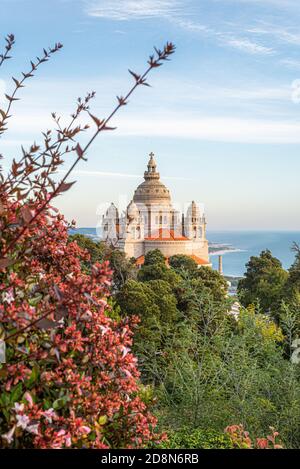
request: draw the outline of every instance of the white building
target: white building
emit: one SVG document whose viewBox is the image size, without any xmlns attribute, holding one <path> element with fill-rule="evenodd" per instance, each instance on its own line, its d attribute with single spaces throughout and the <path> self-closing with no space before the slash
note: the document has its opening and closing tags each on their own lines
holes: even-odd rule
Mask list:
<svg viewBox="0 0 300 469">
<path fill-rule="evenodd" d="M 135 257 L 138 265 L 142 265 L 144 261 L 144 256 L 149 250 L 159 249 L 167 259 L 171 256 L 177 254 L 183 254 L 191 257 L 200 265 L 210 266 L 208 247 L 208 242 L 206 238 L 206 223 L 205 216 L 194 201 L 190 205 L 186 214 L 182 214 L 172 207 L 170 192 L 160 180 L 160 175 L 157 171 L 153 153 L 152 152 L 144 176 L 144 181 L 137 188 L 134 193 L 133 199 L 128 206 L 126 211 L 120 217 L 116 206 L 112 203 L 102 220 L 102 226 L 104 239 L 126 253 L 128 257 Z"/>
</svg>

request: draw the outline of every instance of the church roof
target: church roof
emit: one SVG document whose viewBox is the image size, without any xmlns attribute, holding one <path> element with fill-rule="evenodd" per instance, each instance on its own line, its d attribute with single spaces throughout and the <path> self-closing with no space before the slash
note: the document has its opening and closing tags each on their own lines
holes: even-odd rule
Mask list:
<svg viewBox="0 0 300 469">
<path fill-rule="evenodd" d="M 146 237 L 145 238 L 146 241 L 152 241 L 161 240 L 165 241 L 169 240 L 174 241 L 189 241 L 187 240 L 189 239 L 182 235 L 175 233 L 174 230 L 171 230 L 163 228 L 159 228 L 159 229 L 152 232 L 150 236 Z"/>
<path fill-rule="evenodd" d="M 204 259 L 192 254 L 192 255 L 188 256 L 191 258 L 199 265 L 210 265 L 210 262 Z"/>
<path fill-rule="evenodd" d="M 210 266 L 211 264 L 207 261 L 195 255 L 188 255 L 188 257 L 192 258 L 197 264 L 199 266 Z M 138 257 L 135 262 L 136 266 L 140 267 L 144 264 L 145 260 L 145 256 L 143 255 L 142 255 Z M 166 265 L 169 265 L 169 257 L 166 257 L 165 259 Z"/>
<path fill-rule="evenodd" d="M 147 167 L 147 171 L 145 171 L 144 176 L 145 181 L 140 184 L 135 191 L 133 199 L 134 203 L 147 204 L 157 204 L 163 206 L 169 206 L 171 202 L 170 192 L 164 184 L 160 180 L 160 175 L 156 168 L 156 163 L 154 159 L 154 154 L 150 153 L 150 158 Z"/>
</svg>

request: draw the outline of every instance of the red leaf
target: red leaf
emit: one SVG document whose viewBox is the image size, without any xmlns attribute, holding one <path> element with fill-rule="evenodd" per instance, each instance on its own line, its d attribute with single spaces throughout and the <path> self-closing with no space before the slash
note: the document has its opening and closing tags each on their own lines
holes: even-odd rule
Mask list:
<svg viewBox="0 0 300 469">
<path fill-rule="evenodd" d="M 65 192 L 65 191 L 69 190 L 76 181 L 72 181 L 74 182 L 66 183 L 61 183 L 58 189 L 57 193 Z"/>
<path fill-rule="evenodd" d="M 123 106 L 121 105 L 126 105 L 127 103 L 125 100 L 125 98 L 121 96 L 119 96 L 121 97 L 117 96 L 117 101 L 118 99 L 119 105 Z"/>
<path fill-rule="evenodd" d="M 13 261 L 9 258 L 4 258 L 0 259 L 0 269 L 4 269 L 10 265 L 11 265 Z"/>
<path fill-rule="evenodd" d="M 103 118 L 102 120 L 98 118 L 90 113 L 89 112 L 90 117 L 94 120 L 95 123 L 98 128 L 102 126 L 105 120 Z"/>
<path fill-rule="evenodd" d="M 58 321 L 67 316 L 68 311 L 66 307 L 64 306 L 59 306 L 55 312 L 55 320 Z"/>
<path fill-rule="evenodd" d="M 18 98 L 14 98 L 6 94 L 5 95 L 6 99 L 11 102 L 18 100 L 20 99 Z"/>
<path fill-rule="evenodd" d="M 106 131 L 107 130 L 113 130 L 117 129 L 117 127 L 113 127 L 105 126 L 100 130 Z"/>
<path fill-rule="evenodd" d="M 134 77 L 137 82 L 140 80 L 141 76 L 137 74 L 129 69 L 130 70 L 128 70 L 130 74 Z"/>
<path fill-rule="evenodd" d="M 79 143 L 78 143 L 75 149 L 77 154 L 80 158 L 82 158 L 84 153 Z"/>
<path fill-rule="evenodd" d="M 40 320 L 36 324 L 39 329 L 46 330 L 55 328 L 57 325 L 57 323 L 46 318 L 44 318 Z"/>
<path fill-rule="evenodd" d="M 18 88 L 24 87 L 25 86 L 20 84 L 20 83 L 16 78 L 12 77 L 12 79 Z"/>
<path fill-rule="evenodd" d="M 14 158 L 13 161 L 11 169 L 13 176 L 18 176 L 16 175 L 20 174 L 19 167 L 20 169 L 21 164 L 16 162 Z"/>
<path fill-rule="evenodd" d="M 145 86 L 151 87 L 151 85 L 146 82 L 146 79 L 143 79 L 142 81 L 142 79 L 138 82 L 141 84 Z"/>
<path fill-rule="evenodd" d="M 23 208 L 22 206 L 21 213 L 22 219 L 26 222 L 24 223 L 29 223 L 33 217 L 34 216 L 34 212 L 28 207 L 24 206 Z"/>
<path fill-rule="evenodd" d="M 56 296 L 59 301 L 61 301 L 63 296 L 63 294 L 61 290 L 56 286 L 58 285 L 54 285 L 54 291 Z"/>
</svg>

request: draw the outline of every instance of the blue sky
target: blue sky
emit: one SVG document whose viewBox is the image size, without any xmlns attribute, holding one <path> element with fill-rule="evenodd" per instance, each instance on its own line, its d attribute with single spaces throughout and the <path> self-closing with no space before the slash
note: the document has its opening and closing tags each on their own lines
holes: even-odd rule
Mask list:
<svg viewBox="0 0 300 469">
<path fill-rule="evenodd" d="M 65 48 L 39 71 L 37 75 L 23 91 L 23 99 L 15 104 L 15 116 L 5 137 L 0 142 L 1 151 L 8 159 L 19 154 L 20 145 L 39 140 L 40 131 L 52 126 L 50 112 L 57 111 L 66 122 L 77 97 L 95 89 L 97 95 L 92 107 L 92 113 L 104 118 L 111 110 L 117 94 L 124 94 L 132 82 L 127 69 L 142 71 L 153 45 L 161 46 L 166 40 L 175 42 L 177 50 L 170 63 L 155 71 L 150 79 L 152 88 L 139 89 L 113 123 L 119 128 L 111 135 L 102 135 L 91 149 L 87 163 L 82 162 L 74 178 L 78 181 L 67 194 L 57 200 L 57 205 L 69 219 L 76 219 L 79 226 L 95 226 L 99 218 L 97 214 L 106 202 L 113 200 L 124 205 L 141 179 L 150 151 L 155 152 L 161 176 L 170 189 L 176 205 L 185 204 L 194 199 L 205 204 L 209 229 L 263 229 L 300 230 L 299 185 L 300 159 L 300 74 L 300 2 L 295 0 L 24 0 L 0 0 L 0 31 L 2 35 L 12 32 L 17 36 L 13 59 L 7 63 L 0 76 L 0 106 L 3 92 L 11 89 L 10 75 L 16 76 L 27 67 L 29 58 L 37 56 L 43 47 L 60 40 Z"/>
</svg>

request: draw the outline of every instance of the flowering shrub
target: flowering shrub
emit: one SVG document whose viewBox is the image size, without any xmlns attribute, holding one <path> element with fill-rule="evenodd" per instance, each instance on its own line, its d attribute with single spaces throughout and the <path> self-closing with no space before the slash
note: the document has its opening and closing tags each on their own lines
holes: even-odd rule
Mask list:
<svg viewBox="0 0 300 469">
<path fill-rule="evenodd" d="M 161 440 L 155 432 L 156 419 L 150 414 L 147 405 L 139 394 L 139 375 L 136 358 L 131 352 L 132 334 L 137 318 L 114 320 L 109 317 L 108 301 L 111 272 L 108 263 L 94 264 L 89 274 L 81 269 L 82 261 L 88 261 L 89 254 L 68 238 L 68 224 L 52 205 L 52 199 L 72 187 L 65 177 L 57 184 L 51 177 L 62 163 L 62 154 L 74 153 L 76 158 L 67 175 L 84 155 L 90 144 L 101 131 L 111 129 L 107 123 L 138 85 L 145 85 L 148 72 L 162 63 L 174 50 L 173 45 L 167 44 L 163 51 L 156 50 L 157 58 L 150 56 L 148 70 L 141 76 L 131 72 L 136 82 L 125 98 L 119 97 L 117 107 L 107 119 L 101 120 L 91 116 L 98 128 L 84 149 L 74 142 L 77 135 L 89 128 L 74 124 L 79 115 L 89 111 L 89 101 L 96 95 L 90 92 L 84 100 L 79 99 L 69 127 L 63 128 L 57 115 L 53 115 L 57 128 L 55 136 L 50 130 L 43 134 L 43 147 L 33 144 L 28 151 L 23 148 L 23 156 L 18 162 L 14 160 L 7 178 L 0 173 L 0 334 L 1 343 L 6 345 L 5 363 L 0 364 L 0 446 L 13 448 L 121 448 L 136 448 Z M 38 66 L 63 47 L 58 44 L 43 55 L 20 80 L 14 79 L 15 89 L 11 95 L 6 95 L 8 103 L 7 109 L 0 109 L 0 134 L 4 132 L 18 91 L 26 80 L 32 77 Z M 6 38 L 6 51 L 0 57 L 0 66 L 8 58 L 15 40 L 12 34 Z"/>
<path fill-rule="evenodd" d="M 21 447 L 32 446 L 42 448 L 79 447 L 122 447 L 141 446 L 149 439 L 157 437 L 152 433 L 156 422 L 138 396 L 138 374 L 135 357 L 130 353 L 132 338 L 131 328 L 134 324 L 135 319 L 130 323 L 126 320 L 118 322 L 111 320 L 107 314 L 107 298 L 111 272 L 107 264 L 94 265 L 92 275 L 82 274 L 80 260 L 86 258 L 86 253 L 81 251 L 76 243 L 68 243 L 67 224 L 59 214 L 49 218 L 43 217 L 28 231 L 24 243 L 30 239 L 31 250 L 22 261 L 1 274 L 2 303 L 0 307 L 0 320 L 7 339 L 7 363 L 1 366 L 1 430 L 3 443 L 8 446 Z M 35 327 L 26 329 L 26 324 L 35 322 Z M 5 205 L 7 211 L 11 208 Z"/>
<path fill-rule="evenodd" d="M 229 426 L 225 429 L 225 433 L 228 434 L 232 442 L 234 448 L 241 449 L 282 449 L 283 447 L 281 443 L 277 442 L 277 440 L 279 433 L 275 431 L 273 427 L 269 427 L 272 433 L 265 438 L 256 438 L 255 441 L 252 440 L 248 432 L 244 430 L 244 428 L 242 424 L 236 425 Z"/>
</svg>

